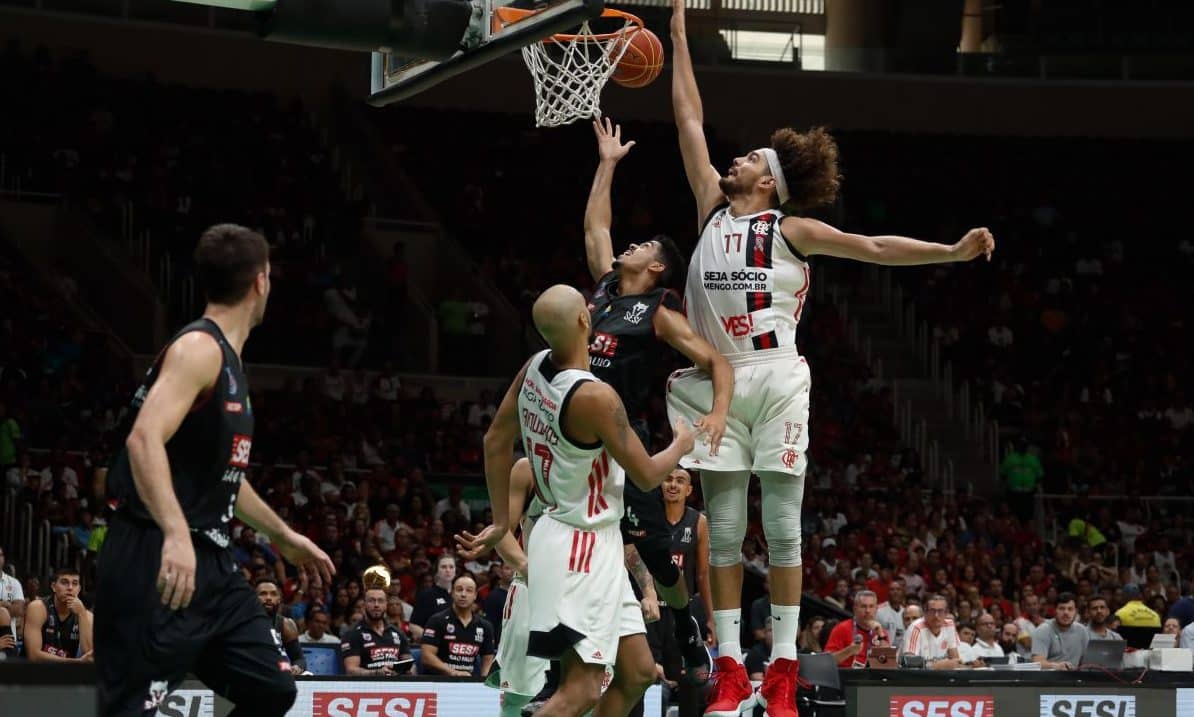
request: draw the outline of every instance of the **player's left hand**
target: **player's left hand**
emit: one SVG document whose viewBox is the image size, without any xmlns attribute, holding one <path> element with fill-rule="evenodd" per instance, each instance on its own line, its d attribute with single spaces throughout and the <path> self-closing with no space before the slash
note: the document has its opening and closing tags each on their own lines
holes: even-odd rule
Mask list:
<svg viewBox="0 0 1194 717">
<path fill-rule="evenodd" d="M 657 596 L 651 595 L 644 595 L 640 603 L 645 623 L 652 623 L 657 621 L 661 618 L 660 607 Z"/>
<path fill-rule="evenodd" d="M 952 246 L 951 250 L 955 261 L 969 261 L 983 254 L 989 262 L 995 247 L 995 241 L 992 233 L 985 227 L 972 229 L 960 240 Z"/>
<path fill-rule="evenodd" d="M 275 544 L 279 551 L 286 560 L 300 569 L 322 577 L 325 585 L 331 583 L 332 577 L 336 572 L 336 568 L 327 554 L 307 537 L 292 530 L 290 530 L 274 539 Z"/>
<path fill-rule="evenodd" d="M 473 534 L 467 531 L 456 534 L 454 538 L 464 551 L 477 556 L 484 555 L 494 548 L 507 531 L 495 525 L 490 524 L 477 534 Z"/>
<path fill-rule="evenodd" d="M 717 456 L 722 438 L 725 432 L 726 418 L 725 414 L 710 413 L 698 419 L 694 425 L 698 430 L 703 430 L 705 434 L 705 438 L 704 442 L 709 445 L 709 456 Z"/>
</svg>

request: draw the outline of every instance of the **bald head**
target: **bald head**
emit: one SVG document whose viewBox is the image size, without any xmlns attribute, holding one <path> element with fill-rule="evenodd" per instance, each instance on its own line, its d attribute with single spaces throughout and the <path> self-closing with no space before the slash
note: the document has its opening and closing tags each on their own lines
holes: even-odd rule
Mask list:
<svg viewBox="0 0 1194 717">
<path fill-rule="evenodd" d="M 589 317 L 586 303 L 582 295 L 574 287 L 558 284 L 545 290 L 534 304 L 532 313 L 535 326 L 553 350 L 565 348 L 581 334 L 587 342 L 589 327 Z"/>
</svg>

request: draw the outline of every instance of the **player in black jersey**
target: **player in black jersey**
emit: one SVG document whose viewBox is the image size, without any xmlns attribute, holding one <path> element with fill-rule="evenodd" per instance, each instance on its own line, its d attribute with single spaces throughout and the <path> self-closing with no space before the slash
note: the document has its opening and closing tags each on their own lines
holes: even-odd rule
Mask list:
<svg viewBox="0 0 1194 717">
<path fill-rule="evenodd" d="M 266 577 L 257 580 L 254 587 L 257 597 L 270 620 L 272 629 L 281 642 L 282 646 L 290 661 L 292 674 L 299 675 L 306 671 L 306 660 L 299 644 L 299 631 L 294 620 L 282 614 L 280 610 L 282 595 L 277 583 L 273 578 Z"/>
<path fill-rule="evenodd" d="M 194 254 L 194 265 L 208 302 L 202 318 L 182 328 L 158 356 L 134 395 L 123 448 L 114 458 L 107 477 L 108 494 L 118 502 L 98 563 L 95 640 L 102 715 L 150 715 L 187 672 L 192 672 L 210 688 L 236 704 L 234 715 L 284 715 L 297 695 L 289 661 L 272 634 L 270 621 L 230 554 L 228 525 L 235 515 L 268 537 L 286 559 L 301 569 L 320 573 L 326 585 L 335 569 L 327 555 L 308 539 L 287 526 L 244 479 L 252 442 L 254 417 L 240 355 L 251 330 L 262 321 L 270 289 L 268 247 L 263 237 L 241 226 L 215 225 L 202 234 Z"/>
<path fill-rule="evenodd" d="M 716 455 L 733 391 L 733 374 L 725 358 L 691 329 L 678 296 L 667 287 L 672 276 L 684 276 L 684 259 L 670 238 L 663 235 L 641 245 L 633 244 L 615 259 L 610 231 L 612 220 L 610 193 L 615 167 L 635 143 L 621 141 L 620 129 L 607 118 L 594 121 L 600 159 L 586 209 L 585 220 L 586 257 L 591 275 L 597 283 L 589 307 L 592 317 L 592 334 L 589 352 L 592 372 L 617 390 L 645 445 L 648 441 L 644 418 L 655 364 L 661 353 L 658 341 L 671 346 L 712 377 L 714 399 L 707 415 L 695 424 L 707 431 L 710 454 Z M 626 509 L 621 528 L 628 552 L 635 550 L 658 587 L 659 595 L 675 614 L 676 638 L 681 644 L 690 680 L 706 681 L 711 661 L 689 607 L 691 594 L 671 556 L 671 540 L 659 488 L 645 493 L 628 481 L 624 496 Z M 634 577 L 650 596 L 650 581 L 639 572 Z M 628 564 L 635 566 L 634 556 L 628 554 Z"/>
<path fill-rule="evenodd" d="M 30 661 L 43 662 L 92 661 L 93 616 L 79 598 L 81 585 L 78 571 L 67 567 L 56 571 L 51 587 L 53 595 L 34 600 L 27 605 L 22 627 L 26 653 Z"/>
<path fill-rule="evenodd" d="M 409 642 L 401 630 L 386 619 L 390 578 L 389 570 L 383 566 L 376 566 L 366 571 L 364 578 L 365 590 L 365 614 L 363 619 L 345 633 L 341 642 L 341 656 L 346 674 L 361 676 L 388 677 L 411 672 L 414 663 Z"/>
</svg>

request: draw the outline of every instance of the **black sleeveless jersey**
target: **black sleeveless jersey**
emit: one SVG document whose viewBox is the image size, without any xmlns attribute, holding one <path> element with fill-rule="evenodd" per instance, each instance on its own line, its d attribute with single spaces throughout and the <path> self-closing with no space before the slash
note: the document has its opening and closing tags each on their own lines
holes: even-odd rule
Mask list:
<svg viewBox="0 0 1194 717">
<path fill-rule="evenodd" d="M 216 324 L 208 318 L 202 318 L 182 328 L 171 340 L 171 344 L 184 334 L 195 331 L 206 333 L 216 340 L 223 352 L 223 364 L 214 387 L 207 393 L 200 395 L 166 447 L 175 492 L 192 533 L 221 548 L 226 548 L 230 541 L 227 525 L 233 517 L 239 489 L 249 462 L 254 423 L 246 378 L 238 356 Z M 123 448 L 113 459 L 107 481 L 110 496 L 118 500 L 121 512 L 135 519 L 153 520 L 135 488 L 127 448 Z M 159 374 L 167 350 L 163 348 L 132 399 L 131 410 L 119 435 L 127 437 L 140 409 Z"/>
<path fill-rule="evenodd" d="M 47 617 L 42 629 L 42 651 L 61 657 L 74 658 L 78 656 L 80 640 L 80 628 L 77 616 L 73 613 L 68 613 L 67 619 L 60 619 L 52 597 L 41 597 L 47 611 Z"/>
<path fill-rule="evenodd" d="M 671 537 L 671 552 L 673 563 L 683 571 L 684 577 L 690 596 L 697 593 L 695 581 L 696 542 L 700 512 L 690 507 L 686 507 L 684 513 L 679 522 L 673 524 L 669 522 Z"/>
<path fill-rule="evenodd" d="M 682 312 L 682 301 L 676 293 L 664 288 L 657 288 L 648 293 L 624 296 L 618 294 L 618 273 L 611 270 L 598 282 L 589 304 L 592 321 L 592 332 L 589 349 L 591 371 L 601 380 L 611 385 L 618 392 L 630 417 L 635 418 L 644 414 L 661 346 L 657 345 L 653 321 L 660 304 L 673 311 Z"/>
</svg>

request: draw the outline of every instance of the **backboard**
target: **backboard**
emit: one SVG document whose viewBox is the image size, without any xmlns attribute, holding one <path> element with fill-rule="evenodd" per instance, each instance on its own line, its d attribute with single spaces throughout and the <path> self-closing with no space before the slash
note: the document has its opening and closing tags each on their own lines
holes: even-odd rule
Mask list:
<svg viewBox="0 0 1194 717">
<path fill-rule="evenodd" d="M 370 105 L 382 106 L 408 98 L 452 77 L 554 34 L 568 31 L 601 14 L 604 6 L 603 0 L 547 0 L 545 9 L 540 10 L 544 3 L 525 0 L 473 0 L 473 17 L 460 49 L 446 60 L 438 61 L 407 58 L 388 52 L 372 52 Z M 539 11 L 523 20 L 503 27 L 494 21 L 494 6 L 511 5 Z"/>
</svg>

